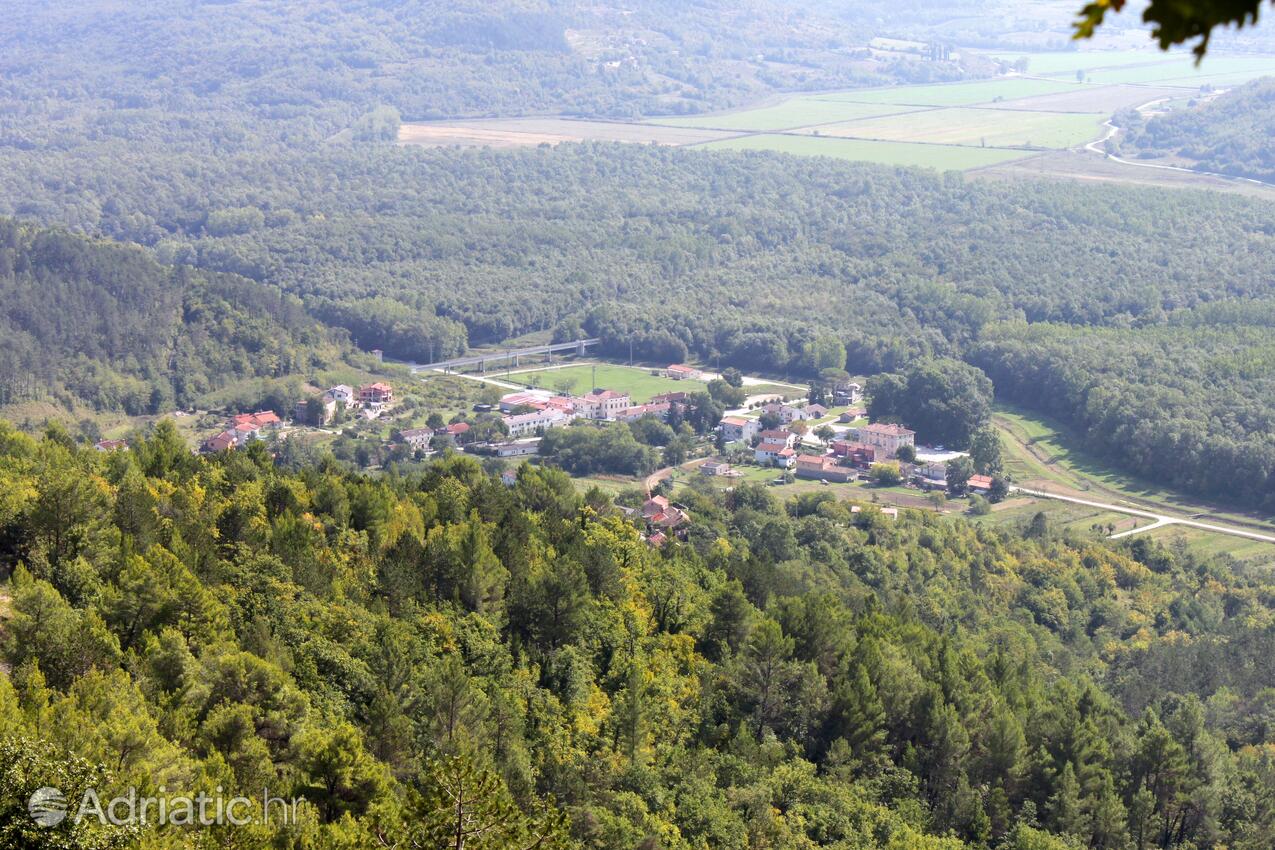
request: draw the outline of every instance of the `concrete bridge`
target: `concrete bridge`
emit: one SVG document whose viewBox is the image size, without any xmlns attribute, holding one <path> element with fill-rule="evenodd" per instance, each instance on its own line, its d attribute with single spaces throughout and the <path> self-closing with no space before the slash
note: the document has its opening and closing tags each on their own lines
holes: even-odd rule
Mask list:
<svg viewBox="0 0 1275 850">
<path fill-rule="evenodd" d="M 579 355 L 585 354 L 588 348 L 600 344 L 600 339 L 593 338 L 500 351 L 491 351 L 428 364 L 410 364 L 413 372 L 432 371 L 450 372 L 454 370 L 477 366 L 480 372 L 486 372 L 489 365 L 503 363 L 506 368 L 519 366 L 521 359 L 542 356 L 550 359 L 554 353 L 571 353 Z"/>
</svg>

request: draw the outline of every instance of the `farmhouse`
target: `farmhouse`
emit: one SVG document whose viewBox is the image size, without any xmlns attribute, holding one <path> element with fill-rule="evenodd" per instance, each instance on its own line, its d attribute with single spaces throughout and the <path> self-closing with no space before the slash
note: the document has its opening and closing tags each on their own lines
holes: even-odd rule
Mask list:
<svg viewBox="0 0 1275 850">
<path fill-rule="evenodd" d="M 861 469 L 866 469 L 877 461 L 879 457 L 884 457 L 884 452 L 874 447 L 848 441 L 834 441 L 831 445 L 832 451 L 834 455 L 845 459 L 845 463 Z"/>
<path fill-rule="evenodd" d="M 205 441 L 201 446 L 202 453 L 215 453 L 230 450 L 235 448 L 241 444 L 238 432 L 233 429 L 227 429 L 212 437 Z"/>
<path fill-rule="evenodd" d="M 400 431 L 399 436 L 402 441 L 408 445 L 415 451 L 429 450 L 430 442 L 434 435 L 434 430 L 430 428 L 415 428 Z"/>
<path fill-rule="evenodd" d="M 675 391 L 656 395 L 651 397 L 649 403 L 658 404 L 666 403 L 671 404 L 685 404 L 689 399 L 689 393 L 682 391 Z"/>
<path fill-rule="evenodd" d="M 764 440 L 757 445 L 754 451 L 754 459 L 758 464 L 773 466 L 791 467 L 795 461 L 796 453 L 786 441 L 772 440 Z"/>
<path fill-rule="evenodd" d="M 778 416 L 781 422 L 789 424 L 795 421 L 803 421 L 812 417 L 805 408 L 773 402 L 766 404 L 763 408 L 764 412 Z M 820 409 L 826 414 L 826 408 Z"/>
<path fill-rule="evenodd" d="M 740 416 L 727 416 L 722 419 L 717 428 L 726 442 L 739 441 L 750 441 L 758 433 L 760 426 L 758 420 Z"/>
<path fill-rule="evenodd" d="M 763 431 L 757 435 L 762 442 L 782 442 L 786 447 L 790 447 L 794 445 L 799 441 L 800 437 L 793 432 L 783 429 L 772 429 Z"/>
<path fill-rule="evenodd" d="M 947 489 L 947 464 L 943 462 L 925 462 L 915 465 L 912 478 L 922 487 L 928 489 Z"/>
<path fill-rule="evenodd" d="M 435 431 L 433 435 L 448 443 L 454 444 L 465 434 L 470 430 L 470 424 L 463 422 L 457 422 Z"/>
<path fill-rule="evenodd" d="M 360 387 L 359 394 L 359 403 L 367 407 L 377 407 L 393 402 L 393 390 L 391 386 L 382 382 L 375 382 Z"/>
<path fill-rule="evenodd" d="M 862 397 L 862 386 L 855 382 L 843 382 L 835 385 L 833 389 L 834 402 L 838 404 L 844 404 L 851 405 L 857 403 Z"/>
<path fill-rule="evenodd" d="M 229 422 L 229 426 L 234 429 L 242 429 L 246 426 L 250 430 L 255 432 L 264 429 L 279 429 L 283 424 L 279 417 L 272 411 L 260 411 L 250 414 L 235 414 Z"/>
<path fill-rule="evenodd" d="M 325 398 L 329 398 L 335 402 L 348 406 L 354 401 L 355 395 L 353 388 L 348 385 L 337 385 L 328 389 L 324 394 Z"/>
<path fill-rule="evenodd" d="M 617 414 L 616 418 L 622 421 L 629 422 L 635 421 L 645 416 L 654 416 L 662 420 L 667 420 L 672 405 L 667 403 L 659 404 L 649 403 L 630 407 Z"/>
<path fill-rule="evenodd" d="M 529 413 L 504 417 L 503 421 L 506 426 L 511 437 L 520 437 L 532 434 L 541 433 L 545 430 L 567 424 L 570 419 L 562 411 L 550 408 Z"/>
<path fill-rule="evenodd" d="M 729 464 L 723 461 L 713 460 L 709 460 L 700 465 L 698 473 L 709 476 L 730 476 L 734 473 Z"/>
<path fill-rule="evenodd" d="M 855 437 L 859 443 L 883 450 L 885 458 L 894 458 L 902 446 L 915 446 L 915 432 L 900 425 L 889 423 L 875 423 L 855 429 Z"/>
<path fill-rule="evenodd" d="M 667 498 L 662 496 L 654 496 L 644 502 L 641 513 L 642 516 L 650 526 L 671 530 L 690 521 L 686 513 L 684 508 L 671 504 Z"/>
<path fill-rule="evenodd" d="M 293 414 L 295 422 L 315 424 L 320 426 L 329 424 L 335 418 L 337 401 L 325 394 L 322 398 L 302 399 L 296 403 Z"/>
<path fill-rule="evenodd" d="M 123 450 L 127 451 L 129 447 L 125 440 L 104 440 L 97 441 L 94 446 L 95 450 L 99 452 L 111 452 L 119 450 Z"/>
<path fill-rule="evenodd" d="M 533 437 L 498 444 L 494 445 L 496 456 L 503 458 L 527 456 L 537 454 L 539 450 L 540 437 Z"/>
<path fill-rule="evenodd" d="M 702 371 L 692 366 L 684 364 L 675 364 L 668 366 L 665 370 L 665 375 L 669 378 L 675 380 L 697 380 L 703 376 Z"/>
<path fill-rule="evenodd" d="M 846 482 L 854 479 L 857 475 L 852 469 L 839 465 L 834 457 L 809 455 L 801 455 L 796 458 L 795 473 L 797 477 L 830 481 Z"/>
<path fill-rule="evenodd" d="M 974 475 L 969 478 L 967 485 L 968 489 L 973 492 L 984 493 L 990 492 L 993 485 L 993 480 L 991 476 L 983 475 Z"/>
<path fill-rule="evenodd" d="M 614 420 L 620 412 L 632 406 L 629 393 L 603 389 L 596 389 L 579 399 L 576 406 L 577 413 L 591 419 L 600 420 Z"/>
</svg>

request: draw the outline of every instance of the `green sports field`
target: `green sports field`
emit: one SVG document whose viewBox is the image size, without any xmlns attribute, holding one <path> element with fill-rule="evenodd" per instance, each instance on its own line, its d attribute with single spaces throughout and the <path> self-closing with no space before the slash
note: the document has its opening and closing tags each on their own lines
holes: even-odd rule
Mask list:
<svg viewBox="0 0 1275 850">
<path fill-rule="evenodd" d="M 704 382 L 688 380 L 674 380 L 651 374 L 651 369 L 605 364 L 595 366 L 579 365 L 560 368 L 514 373 L 508 376 L 507 381 L 548 389 L 565 391 L 573 395 L 584 395 L 595 387 L 628 392 L 635 403 L 643 403 L 655 395 L 677 391 L 696 392 L 705 390 Z"/>
</svg>

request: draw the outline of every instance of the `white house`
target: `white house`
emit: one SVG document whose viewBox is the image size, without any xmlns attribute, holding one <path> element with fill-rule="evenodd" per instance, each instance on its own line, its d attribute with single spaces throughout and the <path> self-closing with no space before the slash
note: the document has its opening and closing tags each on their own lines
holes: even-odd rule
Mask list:
<svg viewBox="0 0 1275 850">
<path fill-rule="evenodd" d="M 550 408 L 523 414 L 504 417 L 503 421 L 508 429 L 510 436 L 516 438 L 540 433 L 547 429 L 567 424 L 569 417 L 560 410 Z"/>
<path fill-rule="evenodd" d="M 760 465 L 790 467 L 795 463 L 797 455 L 795 450 L 784 441 L 774 440 L 764 440 L 754 449 L 754 459 Z"/>
<path fill-rule="evenodd" d="M 739 441 L 751 441 L 757 434 L 761 426 L 757 419 L 738 416 L 728 416 L 721 419 L 718 429 L 726 442 Z"/>
<path fill-rule="evenodd" d="M 337 385 L 328 389 L 325 393 L 324 396 L 349 407 L 355 399 L 355 392 L 351 386 L 345 385 Z"/>
<path fill-rule="evenodd" d="M 597 420 L 613 420 L 623 411 L 632 406 L 629 394 L 606 389 L 600 390 L 597 389 L 577 400 L 576 409 L 578 415 Z"/>
<path fill-rule="evenodd" d="M 400 431 L 400 439 L 415 451 L 428 450 L 430 446 L 430 442 L 434 435 L 434 430 L 430 428 L 414 428 Z"/>
</svg>

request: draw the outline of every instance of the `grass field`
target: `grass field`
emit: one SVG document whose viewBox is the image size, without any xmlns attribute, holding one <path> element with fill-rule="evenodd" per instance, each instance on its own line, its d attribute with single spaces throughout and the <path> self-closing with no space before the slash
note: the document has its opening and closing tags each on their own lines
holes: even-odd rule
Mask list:
<svg viewBox="0 0 1275 850">
<path fill-rule="evenodd" d="M 1099 138 L 1102 118 L 1097 116 L 1035 111 L 1013 111 L 984 108 L 963 108 L 959 107 L 914 112 L 899 116 L 875 118 L 820 128 L 821 135 L 906 142 L 923 142 L 993 147 L 1024 146 L 1067 148 Z"/>
<path fill-rule="evenodd" d="M 886 165 L 927 167 L 939 170 L 962 170 L 997 164 L 1028 155 L 1024 151 L 944 145 L 860 140 L 808 135 L 757 134 L 697 146 L 700 150 L 773 151 L 808 156 L 824 156 L 849 160 L 868 161 Z"/>
<path fill-rule="evenodd" d="M 1096 539 L 1105 538 L 1112 530 L 1117 533 L 1148 525 L 1150 521 L 1126 515 L 1083 506 L 1048 500 L 1016 498 L 1000 504 L 993 512 L 981 517 L 969 517 L 974 521 L 981 524 L 1010 528 L 1025 528 L 1036 514 L 1043 511 L 1047 515 L 1052 526 L 1058 530 L 1067 530 Z M 1095 531 L 1095 526 L 1102 528 L 1101 532 Z"/>
<path fill-rule="evenodd" d="M 583 395 L 595 387 L 629 392 L 634 402 L 641 403 L 658 394 L 677 391 L 694 392 L 703 391 L 706 385 L 702 382 L 689 380 L 674 380 L 650 374 L 651 369 L 605 364 L 599 364 L 595 367 L 590 365 L 578 365 L 552 369 L 515 373 L 508 376 L 509 381 L 542 388 L 557 390 L 565 388 L 570 394 Z M 593 380 L 596 368 L 596 386 Z"/>
<path fill-rule="evenodd" d="M 725 113 L 653 120 L 649 123 L 662 126 L 743 131 L 782 130 L 910 111 L 909 107 L 900 107 L 890 104 L 867 104 L 835 101 L 816 96 L 804 96 L 787 100 L 775 105 Z"/>
<path fill-rule="evenodd" d="M 1269 566 L 1275 565 L 1275 547 L 1258 541 L 1245 541 L 1228 536 L 1195 529 L 1172 526 L 1165 526 L 1147 533 L 1152 537 L 1169 545 L 1184 545 L 1189 551 L 1203 557 L 1225 554 L 1252 565 Z"/>
<path fill-rule="evenodd" d="M 1080 87 L 1076 82 L 1015 77 L 1002 79 L 931 85 L 900 86 L 872 89 L 854 90 L 818 96 L 821 100 L 869 104 L 892 104 L 906 106 L 963 106 L 993 103 L 1006 100 L 1072 91 Z"/>
<path fill-rule="evenodd" d="M 1015 408 L 998 404 L 993 421 L 1002 434 L 1007 470 L 1019 485 L 1067 490 L 1083 498 L 1186 516 L 1194 516 L 1206 521 L 1228 523 L 1267 532 L 1275 531 L 1274 523 L 1219 506 L 1205 504 L 1155 485 L 1140 481 L 1111 467 L 1085 451 L 1083 440 L 1059 424 Z M 1249 558 L 1255 552 L 1275 561 L 1275 546 L 1257 541 L 1170 526 L 1151 533 L 1158 536 L 1184 534 L 1199 547 L 1207 547 L 1209 551 L 1226 551 L 1238 557 Z M 1076 507 L 1063 503 L 1054 503 L 1047 508 L 1049 513 Z"/>
</svg>

